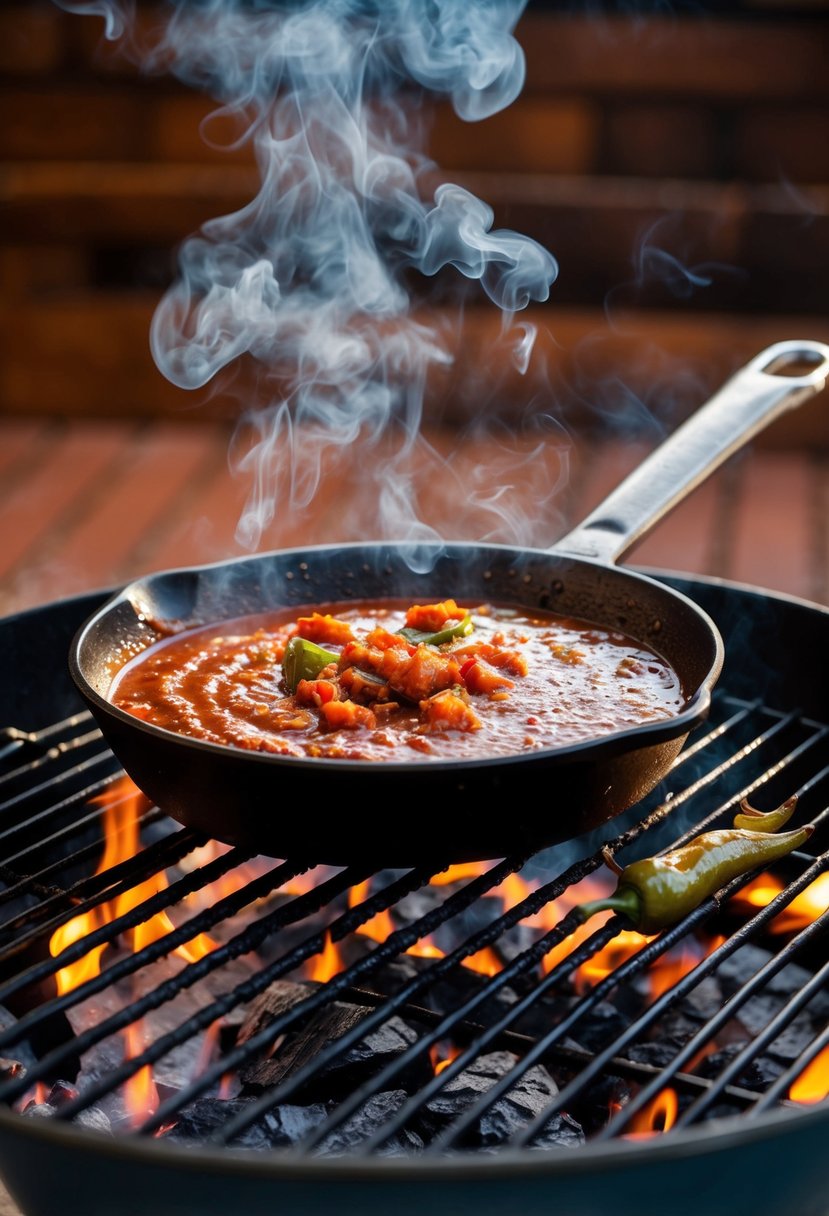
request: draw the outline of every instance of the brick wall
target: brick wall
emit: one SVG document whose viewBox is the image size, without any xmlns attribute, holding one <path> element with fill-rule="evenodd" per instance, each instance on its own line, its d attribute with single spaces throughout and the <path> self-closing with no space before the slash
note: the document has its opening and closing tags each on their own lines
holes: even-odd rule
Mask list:
<svg viewBox="0 0 829 1216">
<path fill-rule="evenodd" d="M 442 176 L 465 183 L 494 207 L 497 224 L 525 231 L 553 251 L 562 267 L 548 304 L 530 311 L 539 329 L 535 363 L 537 383 L 500 368 L 499 403 L 508 412 L 545 390 L 562 406 L 606 424 L 605 386 L 620 381 L 658 410 L 662 392 L 680 412 L 765 344 L 787 337 L 829 338 L 825 301 L 829 251 L 829 37 L 819 5 L 767 4 L 714 6 L 634 19 L 611 6 L 529 4 L 515 31 L 528 57 L 525 89 L 509 109 L 479 124 L 462 123 L 446 103 L 430 102 L 430 150 Z M 0 409 L 12 413 L 208 415 L 230 408 L 222 393 L 205 394 L 198 400 L 165 382 L 149 355 L 148 330 L 155 303 L 174 273 L 176 245 L 206 220 L 241 206 L 256 192 L 258 180 L 248 149 L 218 153 L 199 132 L 214 103 L 162 76 L 147 77 L 100 45 L 101 21 L 37 3 L 4 5 L 0 11 L 0 93 L 6 118 L 0 125 L 0 265 L 4 286 L 0 332 Z M 501 318 L 472 294 L 453 369 L 432 384 L 428 404 L 446 416 L 470 409 L 469 375 L 489 357 Z M 826 410 L 816 403 L 773 432 L 776 442 L 829 444 Z M 671 258 L 710 283 L 687 292 L 688 276 L 659 274 Z M 425 315 L 441 315 L 451 307 L 439 290 L 417 301 Z M 141 5 L 142 21 L 153 20 L 152 6 Z"/>
</svg>

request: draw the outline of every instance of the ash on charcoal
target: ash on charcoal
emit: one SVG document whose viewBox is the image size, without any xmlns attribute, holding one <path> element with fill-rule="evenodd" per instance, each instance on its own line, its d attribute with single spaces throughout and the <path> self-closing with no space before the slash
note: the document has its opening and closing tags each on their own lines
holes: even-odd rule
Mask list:
<svg viewBox="0 0 829 1216">
<path fill-rule="evenodd" d="M 537 1064 L 523 1075 L 509 1092 L 482 1113 L 476 1121 L 471 1136 L 478 1147 L 493 1147 L 506 1143 L 515 1132 L 523 1128 L 546 1109 L 559 1091 L 546 1068 Z M 423 1127 L 430 1136 L 452 1122 L 510 1072 L 518 1061 L 518 1057 L 509 1052 L 495 1052 L 481 1056 L 444 1086 L 426 1105 L 421 1113 Z M 539 1147 L 580 1143 L 585 1139 L 582 1129 L 569 1115 L 554 1115 L 534 1143 Z"/>
<path fill-rule="evenodd" d="M 631 1061 L 650 1065 L 659 1068 L 672 1066 L 680 1046 L 676 1042 L 659 1040 L 637 1044 L 633 1044 L 627 1047 L 624 1053 Z"/>
<path fill-rule="evenodd" d="M 248 1148 L 261 1149 L 290 1146 L 299 1142 L 325 1119 L 327 1111 L 324 1105 L 298 1106 L 285 1104 L 272 1110 L 234 1139 L 234 1145 Z M 200 1098 L 179 1112 L 177 1123 L 163 1133 L 163 1138 L 190 1144 L 202 1142 L 226 1124 L 229 1120 L 248 1107 L 249 1101 L 240 1099 L 224 1100 L 213 1098 Z"/>
<path fill-rule="evenodd" d="M 53 1086 L 45 1102 L 40 1103 L 30 1102 L 22 1112 L 24 1116 L 36 1118 L 51 1118 L 63 1106 L 78 1096 L 78 1090 L 67 1081 L 58 1081 Z M 93 1106 L 76 1114 L 71 1122 L 88 1130 L 112 1134 L 112 1124 L 104 1111 L 97 1106 Z"/>
<path fill-rule="evenodd" d="M 368 1099 L 344 1125 L 332 1131 L 321 1143 L 316 1151 L 324 1155 L 339 1155 L 347 1152 L 368 1139 L 388 1122 L 404 1104 L 408 1097 L 404 1089 L 378 1093 Z M 378 1156 L 397 1156 L 419 1151 L 423 1148 L 423 1139 L 413 1131 L 403 1128 L 387 1140 L 377 1151 Z"/>
</svg>

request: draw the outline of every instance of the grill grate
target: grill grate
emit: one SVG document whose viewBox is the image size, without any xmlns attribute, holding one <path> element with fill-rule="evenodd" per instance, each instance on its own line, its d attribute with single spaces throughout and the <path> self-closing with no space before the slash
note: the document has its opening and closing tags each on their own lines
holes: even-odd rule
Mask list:
<svg viewBox="0 0 829 1216">
<path fill-rule="evenodd" d="M 72 1119 L 193 1038 L 215 1026 L 332 947 L 362 943 L 326 983 L 308 984 L 306 994 L 171 1093 L 134 1130 L 137 1135 L 163 1134 L 197 1098 L 213 1092 L 224 1076 L 241 1072 L 338 1001 L 358 1007 L 362 1016 L 277 1083 L 232 1110 L 210 1137 L 215 1144 L 234 1144 L 268 1115 L 319 1084 L 328 1069 L 396 1015 L 420 1028 L 415 1040 L 325 1110 L 325 1115 L 293 1143 L 296 1151 L 315 1152 L 447 1040 L 458 1053 L 349 1147 L 353 1154 L 381 1153 L 490 1051 L 510 1051 L 515 1063 L 437 1131 L 423 1151 L 434 1156 L 473 1147 L 473 1130 L 542 1063 L 558 1076 L 558 1090 L 499 1146 L 538 1146 L 555 1118 L 575 1108 L 603 1079 L 624 1078 L 632 1088 L 591 1137 L 600 1141 L 626 1134 L 661 1091 L 672 1087 L 683 1099 L 674 1127 L 686 1127 L 723 1108 L 745 1119 L 787 1101 L 792 1083 L 829 1043 L 823 1022 L 761 1086 L 744 1079 L 809 1005 L 824 999 L 829 964 L 809 971 L 809 960 L 829 912 L 791 933 L 738 983 L 726 1002 L 704 1015 L 663 1063 L 637 1058 L 637 1047 L 665 1036 L 664 1020 L 751 942 L 765 940 L 770 922 L 827 869 L 827 855 L 792 854 L 785 860 L 785 886 L 768 904 L 732 925 L 723 907 L 747 882 L 738 879 L 676 926 L 638 948 L 577 997 L 572 977 L 625 929 L 625 920 L 613 916 L 545 972 L 543 960 L 579 927 L 577 913 L 569 911 L 550 927 L 538 928 L 538 915 L 603 866 L 603 846 L 640 855 L 675 846 L 708 827 L 725 825 L 742 798 L 758 795 L 769 804 L 799 794 L 798 820 L 818 826 L 812 844 L 826 834 L 829 768 L 823 764 L 829 727 L 794 712 L 786 714 L 720 693 L 708 725 L 680 756 L 669 778 L 608 843 L 592 837 L 539 855 L 503 858 L 449 887 L 421 913 L 403 918 L 399 909 L 446 868 L 437 855 L 434 866 L 375 874 L 363 867 L 308 870 L 289 861 L 257 859 L 258 872 L 133 954 L 122 954 L 72 991 L 54 996 L 54 974 L 162 912 L 173 910 L 254 860 L 237 848 L 200 860 L 205 840 L 148 806 L 139 817 L 143 844 L 133 857 L 90 874 L 100 855 L 99 808 L 90 801 L 113 791 L 120 772 L 86 714 L 77 714 L 36 733 L 7 729 L 0 753 L 0 837 L 8 858 L 0 871 L 0 1003 L 19 1015 L 0 1031 L 0 1056 L 42 1038 L 58 1019 L 114 986 L 140 982 L 161 960 L 202 933 L 218 933 L 217 947 L 104 1013 L 97 1022 L 46 1048 L 25 1075 L 13 1075 L 0 1088 L 0 1101 L 20 1107 L 37 1081 L 54 1081 L 77 1057 L 208 982 L 210 996 L 194 1010 L 189 1006 L 143 1050 L 90 1079 L 54 1113 L 57 1119 Z M 655 963 L 715 923 L 722 939 L 676 981 L 588 1050 L 579 1045 L 578 1032 L 607 1000 L 636 989 Z M 807 977 L 779 999 L 765 1025 L 749 1036 L 709 1076 L 697 1067 L 723 1030 L 797 960 Z M 50 958 L 46 945 L 57 928 L 122 896 L 164 870 L 173 881 Z M 466 969 L 463 963 L 489 947 L 502 950 L 502 968 L 470 991 L 467 982 L 447 1005 L 436 994 Z M 389 986 L 387 968 L 438 933 L 452 934 L 447 951 Z M 480 922 L 497 889 L 517 873 L 530 882 L 529 893 Z M 380 912 L 395 915 L 394 931 L 377 943 L 359 934 Z M 545 1032 L 527 1032 L 523 1019 L 557 1008 Z M 256 953 L 256 965 L 240 980 L 232 964 Z M 285 892 L 303 874 L 308 888 L 297 895 Z"/>
</svg>

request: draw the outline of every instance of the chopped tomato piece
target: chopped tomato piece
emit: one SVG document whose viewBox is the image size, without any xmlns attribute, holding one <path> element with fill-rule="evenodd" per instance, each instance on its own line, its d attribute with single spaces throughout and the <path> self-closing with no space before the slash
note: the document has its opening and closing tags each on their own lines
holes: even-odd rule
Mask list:
<svg viewBox="0 0 829 1216">
<path fill-rule="evenodd" d="M 410 653 L 414 652 L 415 646 L 406 644 L 400 635 L 391 632 L 382 626 L 376 626 L 366 637 L 366 645 L 382 650 L 393 648 L 400 648 L 405 645 Z"/>
<path fill-rule="evenodd" d="M 332 681 L 320 679 L 316 680 L 307 680 L 303 679 L 298 682 L 295 695 L 298 703 L 308 705 L 320 706 L 337 699 L 337 687 Z"/>
<path fill-rule="evenodd" d="M 481 723 L 474 711 L 464 699 L 451 690 L 447 689 L 420 703 L 422 722 L 421 729 L 427 731 L 458 730 L 463 731 L 474 731 L 481 728 Z"/>
<path fill-rule="evenodd" d="M 381 673 L 384 662 L 384 651 L 357 641 L 346 644 L 341 653 L 338 666 L 341 672 L 348 668 L 356 666 L 366 671 Z"/>
<path fill-rule="evenodd" d="M 321 716 L 326 726 L 332 729 L 355 729 L 363 727 L 373 729 L 376 725 L 376 719 L 374 713 L 369 709 L 350 700 L 344 701 L 331 701 L 321 706 Z"/>
<path fill-rule="evenodd" d="M 528 674 L 527 658 L 518 651 L 512 650 L 504 650 L 489 643 L 473 643 L 456 649 L 452 652 L 458 657 L 466 656 L 484 659 L 492 666 L 509 671 L 511 675 L 524 677 Z"/>
<path fill-rule="evenodd" d="M 340 620 L 329 614 L 324 615 L 315 612 L 309 617 L 300 617 L 297 621 L 297 631 L 299 636 L 317 643 L 330 643 L 343 645 L 348 642 L 353 640 L 354 635 L 350 625 L 346 622 Z"/>
<path fill-rule="evenodd" d="M 448 621 L 462 620 L 466 614 L 466 610 L 459 607 L 453 598 L 439 603 L 427 605 L 413 605 L 406 612 L 406 626 L 427 632 L 435 632 L 441 630 Z"/>
<path fill-rule="evenodd" d="M 466 688 L 473 694 L 491 694 L 499 690 L 515 687 L 513 681 L 502 675 L 487 664 L 481 661 L 476 661 L 469 668 L 463 677 Z"/>
<path fill-rule="evenodd" d="M 385 701 L 389 699 L 389 687 L 387 683 L 352 666 L 342 671 L 339 677 L 340 686 L 344 689 L 348 697 L 363 702 Z"/>
<path fill-rule="evenodd" d="M 419 701 L 460 682 L 460 667 L 453 655 L 438 652 L 421 643 L 412 655 L 400 656 L 399 652 L 389 650 L 384 653 L 383 672 L 392 690 L 412 701 Z"/>
</svg>

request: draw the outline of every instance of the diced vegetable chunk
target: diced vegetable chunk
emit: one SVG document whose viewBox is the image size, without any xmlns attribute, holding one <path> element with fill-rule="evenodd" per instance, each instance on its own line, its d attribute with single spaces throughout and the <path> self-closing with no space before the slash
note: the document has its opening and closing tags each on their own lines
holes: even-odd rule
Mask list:
<svg viewBox="0 0 829 1216">
<path fill-rule="evenodd" d="M 422 721 L 421 729 L 428 732 L 453 730 L 464 731 L 475 731 L 481 728 L 481 722 L 469 704 L 453 690 L 447 689 L 424 701 L 420 705 Z"/>
<path fill-rule="evenodd" d="M 339 620 L 330 614 L 322 614 L 315 612 L 309 617 L 300 617 L 297 621 L 297 631 L 299 636 L 313 642 L 338 645 L 342 645 L 354 639 L 354 635 L 351 626 L 346 622 Z"/>
</svg>

